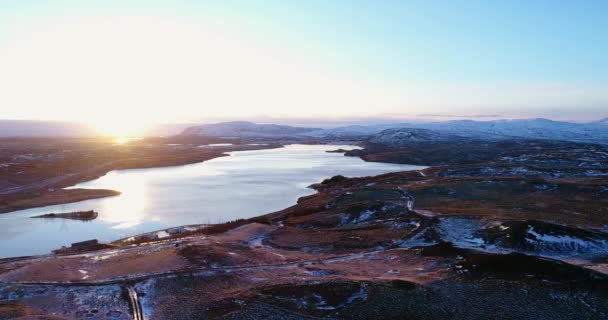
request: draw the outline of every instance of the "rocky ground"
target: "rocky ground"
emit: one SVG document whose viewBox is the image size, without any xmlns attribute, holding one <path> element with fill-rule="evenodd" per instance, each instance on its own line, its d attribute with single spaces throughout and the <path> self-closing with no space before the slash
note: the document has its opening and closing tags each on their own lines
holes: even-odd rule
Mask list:
<svg viewBox="0 0 608 320">
<path fill-rule="evenodd" d="M 395 147 L 383 145 L 369 145 L 363 150 L 349 151 L 347 155 L 359 156 L 368 161 L 378 161 L 419 164 L 425 163 L 434 167 L 425 171 L 418 177 L 412 177 L 408 174 L 389 175 L 386 180 L 394 184 L 401 184 L 415 195 L 418 205 L 445 214 L 453 214 L 501 216 L 520 219 L 535 219 L 598 229 L 604 228 L 608 223 L 608 146 L 567 142 L 546 141 L 513 140 L 509 141 L 464 141 L 411 143 L 405 146 Z"/>
<path fill-rule="evenodd" d="M 603 146 L 532 141 L 494 142 L 461 141 L 451 152 L 448 144 L 408 144 L 397 147 L 369 146 L 359 154 L 365 159 L 410 162 L 415 158 L 436 166 L 422 171 L 395 173 L 372 177 L 350 179 L 335 177 L 315 186 L 319 193 L 301 198 L 295 206 L 260 217 L 212 226 L 191 226 L 113 242 L 112 248 L 85 253 L 6 260 L 0 263 L 0 319 L 133 319 L 134 309 L 140 309 L 145 319 L 375 319 L 608 319 L 608 206 L 605 195 L 608 190 L 608 154 Z M 417 200 L 414 211 L 407 210 L 408 193 Z M 431 163 L 439 149 L 448 163 Z"/>
</svg>

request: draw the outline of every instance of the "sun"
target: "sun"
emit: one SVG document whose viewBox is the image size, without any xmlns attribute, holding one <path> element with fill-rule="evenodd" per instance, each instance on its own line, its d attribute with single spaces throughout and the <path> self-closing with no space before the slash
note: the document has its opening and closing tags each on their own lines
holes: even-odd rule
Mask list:
<svg viewBox="0 0 608 320">
<path fill-rule="evenodd" d="M 95 130 L 99 134 L 103 136 L 107 136 L 116 138 L 116 141 L 126 141 L 130 138 L 137 137 L 141 137 L 148 126 L 147 124 L 139 120 L 120 119 L 116 118 L 117 119 L 112 119 L 97 121 L 92 122 L 91 125 Z"/>
</svg>

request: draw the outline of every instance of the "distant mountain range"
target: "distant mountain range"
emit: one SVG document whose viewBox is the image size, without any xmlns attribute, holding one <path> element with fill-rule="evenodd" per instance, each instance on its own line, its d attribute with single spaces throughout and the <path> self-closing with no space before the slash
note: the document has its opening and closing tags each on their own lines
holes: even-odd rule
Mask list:
<svg viewBox="0 0 608 320">
<path fill-rule="evenodd" d="M 538 118 L 536 119 L 483 121 L 465 120 L 420 123 L 416 122 L 374 125 L 356 125 L 325 129 L 297 127 L 265 124 L 257 124 L 249 122 L 229 122 L 199 125 L 184 130 L 182 134 L 195 135 L 251 137 L 256 136 L 270 137 L 275 136 L 301 136 L 351 139 L 356 138 L 363 138 L 378 134 L 388 129 L 425 129 L 433 132 L 424 131 L 425 137 L 444 138 L 450 136 L 485 139 L 496 139 L 519 138 L 560 140 L 601 143 L 608 144 L 608 118 L 593 122 L 585 123 L 575 123 Z M 407 132 L 388 132 L 384 135 L 397 134 L 402 136 L 410 134 L 410 139 L 417 139 L 423 132 L 411 130 Z"/>
<path fill-rule="evenodd" d="M 314 128 L 309 128 L 280 125 L 270 124 L 257 124 L 245 121 L 235 121 L 233 122 L 227 122 L 212 124 L 206 124 L 190 127 L 183 131 L 181 135 L 195 135 L 218 136 L 227 136 L 250 137 L 254 136 L 263 137 L 293 136 L 300 135 L 304 135 L 322 129 Z"/>
<path fill-rule="evenodd" d="M 0 137 L 58 137 L 81 136 L 91 136 L 96 135 L 95 131 L 89 127 L 83 124 L 71 122 L 47 121 L 19 120 L 0 120 Z"/>
<path fill-rule="evenodd" d="M 18 120 L 0 120 L 0 137 L 71 137 L 98 136 L 101 134 L 89 126 L 81 123 L 72 122 L 52 121 Z M 194 124 L 161 124 L 149 128 L 142 134 L 145 136 L 163 136 L 176 135 L 183 131 L 186 127 L 190 127 Z"/>
<path fill-rule="evenodd" d="M 200 135 L 220 137 L 314 137 L 340 139 L 376 139 L 381 142 L 391 136 L 404 141 L 420 139 L 444 139 L 448 137 L 459 137 L 485 139 L 529 138 L 601 143 L 608 144 L 608 118 L 586 123 L 576 123 L 538 118 L 537 119 L 481 121 L 467 120 L 459 120 L 440 122 L 413 122 L 371 125 L 355 125 L 324 129 L 271 124 L 260 124 L 244 121 L 238 121 L 196 125 L 178 124 L 159 125 L 149 129 L 142 135 L 149 136 L 164 136 L 177 134 L 188 135 Z M 92 136 L 100 134 L 86 125 L 71 122 L 34 121 L 24 120 L 0 120 L 0 137 L 16 136 Z M 374 138 L 373 136 L 390 129 L 409 129 L 398 131 L 388 131 Z M 413 129 L 423 129 L 431 131 L 417 131 Z"/>
</svg>

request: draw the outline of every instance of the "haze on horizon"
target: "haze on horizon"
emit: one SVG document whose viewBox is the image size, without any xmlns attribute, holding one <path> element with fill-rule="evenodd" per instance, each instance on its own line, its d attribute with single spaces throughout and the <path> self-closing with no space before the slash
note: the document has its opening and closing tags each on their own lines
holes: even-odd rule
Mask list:
<svg viewBox="0 0 608 320">
<path fill-rule="evenodd" d="M 574 2 L 536 1 L 277 1 L 61 1 L 7 0 L 0 3 L 0 119 L 30 119 L 86 122 L 110 133 L 129 134 L 153 123 L 237 119 L 296 119 L 307 120 L 436 118 L 441 119 L 468 118 L 520 118 L 543 117 L 566 120 L 589 121 L 608 116 L 608 22 L 605 18 L 608 2 L 587 0 Z"/>
</svg>

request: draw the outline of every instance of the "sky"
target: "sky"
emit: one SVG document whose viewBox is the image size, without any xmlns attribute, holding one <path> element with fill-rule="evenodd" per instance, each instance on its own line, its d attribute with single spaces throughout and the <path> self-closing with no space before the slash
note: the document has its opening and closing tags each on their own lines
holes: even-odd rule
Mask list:
<svg viewBox="0 0 608 320">
<path fill-rule="evenodd" d="M 589 121 L 608 117 L 608 1 L 524 0 L 454 0 L 450 1 L 334 0 L 291 1 L 287 0 L 147 1 L 111 0 L 100 1 L 2 0 L 0 4 L 0 119 L 28 119 L 77 121 L 91 124 L 109 132 L 134 132 L 150 124 L 169 122 L 203 122 L 243 119 L 278 122 L 282 119 L 376 120 L 469 118 L 480 119 L 545 117 L 560 120 Z"/>
</svg>

